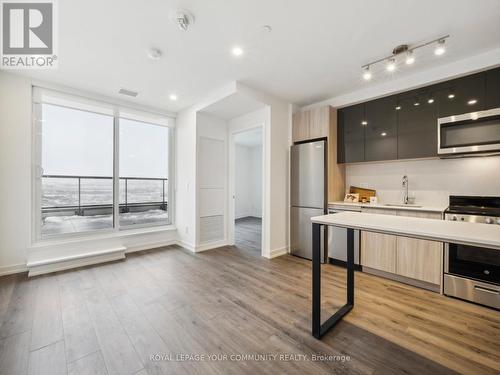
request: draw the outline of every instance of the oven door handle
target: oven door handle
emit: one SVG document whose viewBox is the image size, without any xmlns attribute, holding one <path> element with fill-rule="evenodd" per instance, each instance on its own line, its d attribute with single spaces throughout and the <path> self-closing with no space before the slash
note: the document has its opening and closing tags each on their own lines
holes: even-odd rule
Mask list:
<svg viewBox="0 0 500 375">
<path fill-rule="evenodd" d="M 475 290 L 492 294 L 497 295 L 499 295 L 500 293 L 500 291 L 498 290 L 486 288 L 478 285 L 475 285 L 474 288 Z"/>
</svg>

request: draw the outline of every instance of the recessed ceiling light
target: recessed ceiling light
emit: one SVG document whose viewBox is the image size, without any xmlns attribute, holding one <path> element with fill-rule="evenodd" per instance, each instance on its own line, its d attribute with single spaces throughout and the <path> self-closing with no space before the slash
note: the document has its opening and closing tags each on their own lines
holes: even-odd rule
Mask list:
<svg viewBox="0 0 500 375">
<path fill-rule="evenodd" d="M 434 54 L 438 56 L 443 55 L 445 52 L 445 39 L 440 39 L 437 43 L 437 45 L 434 51 Z"/>
<path fill-rule="evenodd" d="M 388 72 L 392 72 L 395 71 L 396 67 L 395 60 L 394 58 L 390 58 L 388 61 L 386 68 L 386 69 Z"/>
<path fill-rule="evenodd" d="M 429 97 L 427 101 L 430 105 L 431 104 L 434 102 L 434 98 L 430 97 L 430 99 Z"/>
<path fill-rule="evenodd" d="M 469 105 L 473 105 L 477 103 L 477 99 L 471 99 L 466 103 Z"/>
<path fill-rule="evenodd" d="M 401 110 L 401 106 L 399 105 L 394 108 L 397 110 Z"/>
<path fill-rule="evenodd" d="M 162 55 L 162 51 L 159 49 L 155 48 L 151 48 L 148 52 L 147 54 L 150 59 L 154 60 L 158 60 L 160 59 Z"/>
<path fill-rule="evenodd" d="M 237 46 L 232 49 L 232 53 L 233 55 L 238 57 L 242 55 L 243 55 L 244 52 L 242 48 Z"/>
<path fill-rule="evenodd" d="M 365 126 L 369 123 L 367 121 L 363 121 L 360 123 L 364 126 Z"/>
<path fill-rule="evenodd" d="M 369 66 L 368 66 L 364 68 L 363 77 L 364 80 L 370 80 L 372 78 L 372 74 L 371 74 Z"/>
<path fill-rule="evenodd" d="M 265 25 L 262 27 L 265 32 L 270 32 L 272 31 L 272 27 L 269 25 Z"/>
<path fill-rule="evenodd" d="M 381 136 L 385 136 L 388 134 L 386 132 L 382 132 L 381 135 Z"/>
<path fill-rule="evenodd" d="M 453 91 L 450 91 L 449 95 L 448 93 L 448 98 L 451 99 L 455 98 L 455 95 Z"/>
<path fill-rule="evenodd" d="M 169 97 L 170 100 L 173 101 L 177 101 L 178 98 L 176 94 L 170 94 Z"/>
<path fill-rule="evenodd" d="M 415 106 L 419 106 L 420 104 L 418 100 L 415 100 L 414 105 Z"/>
</svg>

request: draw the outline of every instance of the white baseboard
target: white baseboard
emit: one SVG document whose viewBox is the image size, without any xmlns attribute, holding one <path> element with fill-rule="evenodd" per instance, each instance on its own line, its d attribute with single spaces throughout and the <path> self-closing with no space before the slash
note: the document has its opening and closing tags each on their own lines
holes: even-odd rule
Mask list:
<svg viewBox="0 0 500 375">
<path fill-rule="evenodd" d="M 195 246 L 191 244 L 181 240 L 177 240 L 176 243 L 179 246 L 194 253 L 196 250 Z"/>
<path fill-rule="evenodd" d="M 95 264 L 124 259 L 126 248 L 124 247 L 117 247 L 115 248 L 109 249 L 102 251 L 86 253 L 60 258 L 44 259 L 44 260 L 28 262 L 27 267 L 29 271 L 28 277 L 64 270 Z"/>
<path fill-rule="evenodd" d="M 281 247 L 283 248 L 279 248 L 271 250 L 270 254 L 268 258 L 271 259 L 284 255 L 288 254 L 288 247 Z"/>
<path fill-rule="evenodd" d="M 8 266 L 1 266 L 0 269 L 0 276 L 10 275 L 13 274 L 27 272 L 28 270 L 26 264 L 19 264 Z"/>
<path fill-rule="evenodd" d="M 166 241 L 159 241 L 151 243 L 145 244 L 146 245 L 131 246 L 127 247 L 125 253 L 130 253 L 135 252 L 152 249 L 178 244 L 179 241 L 175 240 L 170 240 Z"/>
<path fill-rule="evenodd" d="M 251 216 L 253 216 L 249 213 L 245 213 L 243 214 L 239 214 L 235 215 L 235 218 L 236 220 L 239 219 Z"/>
<path fill-rule="evenodd" d="M 201 252 L 225 246 L 229 245 L 228 244 L 227 240 L 223 240 L 219 241 L 216 241 L 200 245 L 196 247 L 195 252 Z"/>
</svg>

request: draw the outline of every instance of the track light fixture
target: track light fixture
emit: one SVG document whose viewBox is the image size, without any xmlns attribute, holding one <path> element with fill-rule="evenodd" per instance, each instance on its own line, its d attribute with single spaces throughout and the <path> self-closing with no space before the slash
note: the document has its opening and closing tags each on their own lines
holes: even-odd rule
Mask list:
<svg viewBox="0 0 500 375">
<path fill-rule="evenodd" d="M 366 80 L 370 80 L 372 76 L 371 72 L 370 71 L 370 67 L 368 66 L 367 65 L 364 69 L 363 75 L 363 79 Z"/>
<path fill-rule="evenodd" d="M 395 71 L 396 67 L 396 63 L 394 58 L 389 58 L 386 66 L 386 70 L 389 72 L 391 72 Z"/>
<path fill-rule="evenodd" d="M 409 50 L 407 53 L 405 61 L 406 64 L 409 65 L 413 64 L 415 62 L 415 58 L 412 50 Z"/>
<path fill-rule="evenodd" d="M 446 34 L 445 36 L 414 46 L 410 46 L 406 44 L 399 45 L 394 48 L 391 55 L 371 62 L 362 66 L 363 74 L 363 79 L 367 81 L 371 80 L 373 73 L 373 66 L 382 62 L 386 62 L 385 70 L 388 72 L 395 72 L 398 66 L 397 61 L 401 61 L 404 59 L 406 65 L 412 65 L 416 62 L 415 51 L 424 47 L 435 44 L 436 46 L 434 52 L 435 56 L 442 56 L 445 52 L 445 42 L 450 36 Z M 405 56 L 401 59 L 397 58 L 400 56 Z"/>
<path fill-rule="evenodd" d="M 437 45 L 434 51 L 434 54 L 438 56 L 443 55 L 445 52 L 445 39 L 440 39 L 439 41 L 438 39 Z"/>
</svg>

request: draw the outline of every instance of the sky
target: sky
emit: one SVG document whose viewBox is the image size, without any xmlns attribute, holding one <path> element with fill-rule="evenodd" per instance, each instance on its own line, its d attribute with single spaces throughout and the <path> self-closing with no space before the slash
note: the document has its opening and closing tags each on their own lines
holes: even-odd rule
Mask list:
<svg viewBox="0 0 500 375">
<path fill-rule="evenodd" d="M 47 104 L 43 104 L 42 111 L 42 162 L 43 174 L 50 175 L 109 176 L 113 176 L 113 117 L 99 114 L 61 107 Z M 120 119 L 120 177 L 145 177 L 168 178 L 168 128 L 126 119 Z"/>
</svg>

